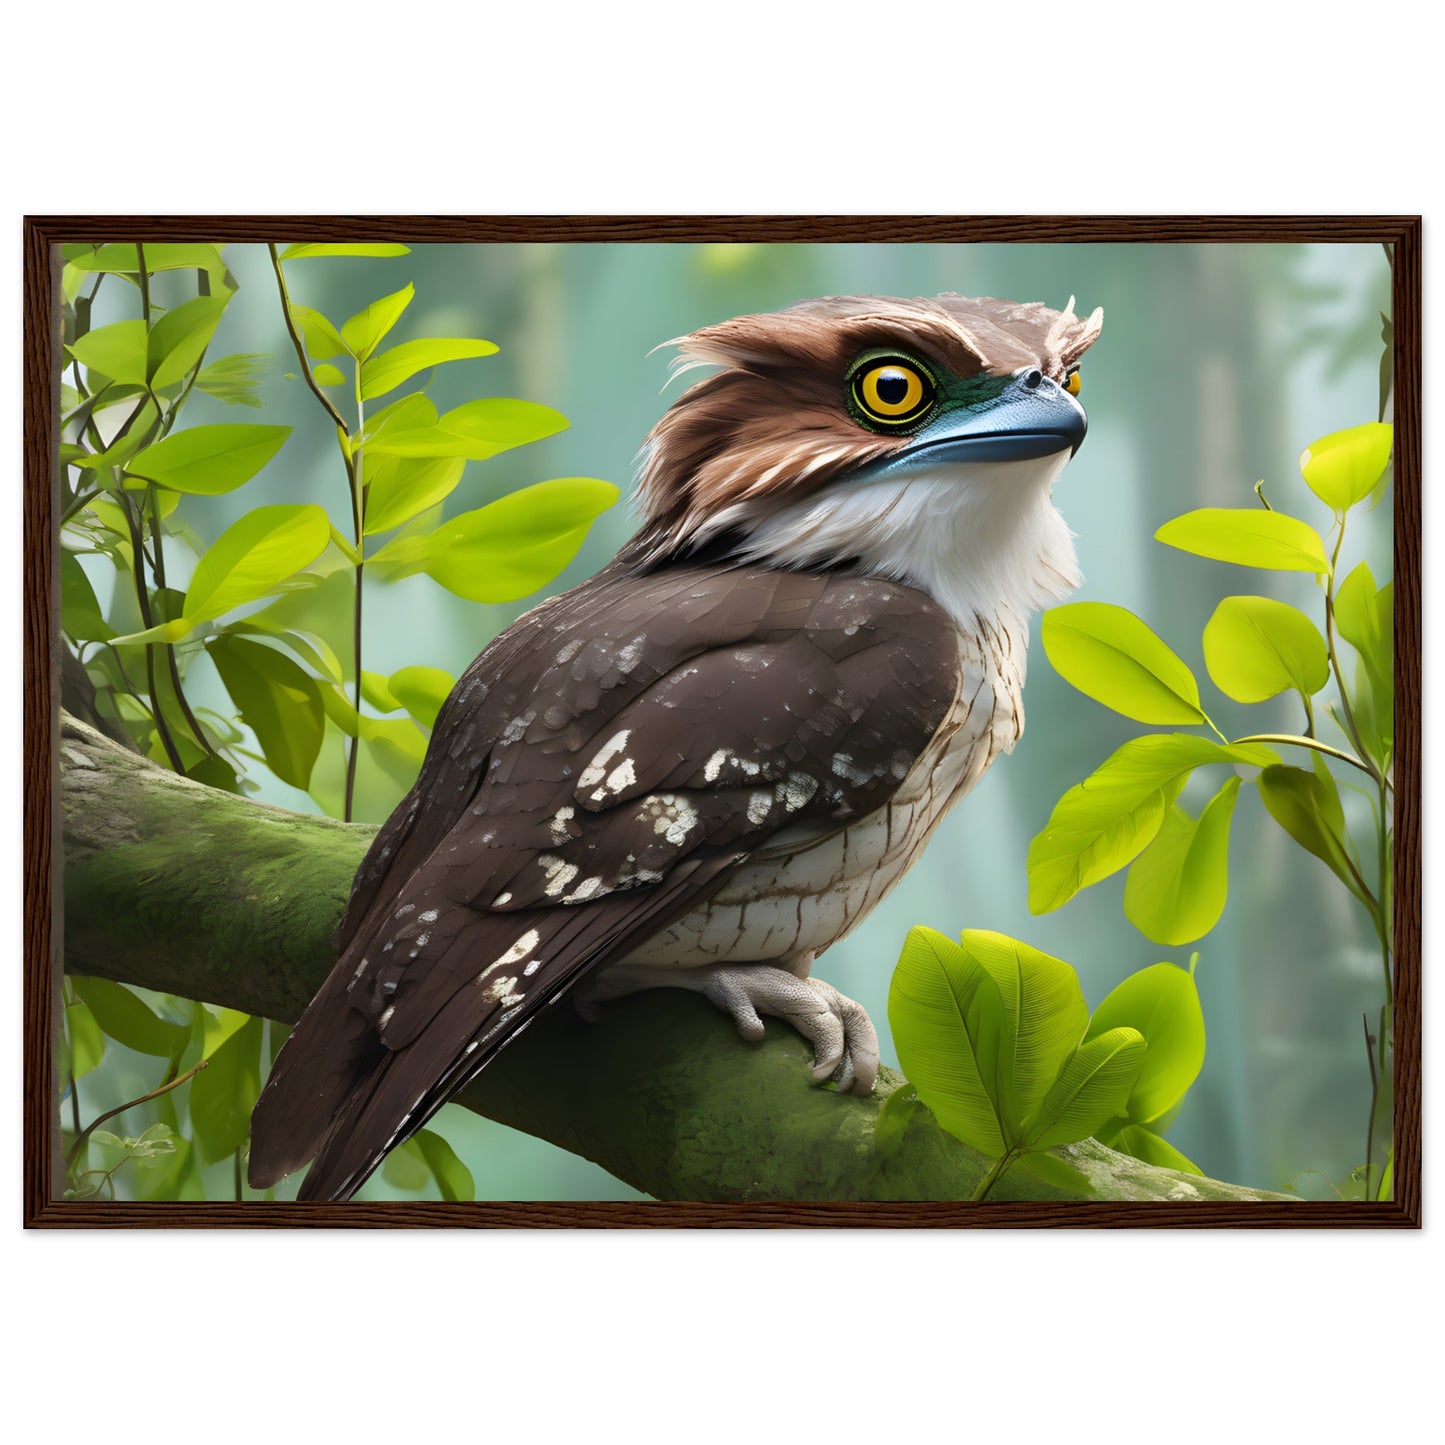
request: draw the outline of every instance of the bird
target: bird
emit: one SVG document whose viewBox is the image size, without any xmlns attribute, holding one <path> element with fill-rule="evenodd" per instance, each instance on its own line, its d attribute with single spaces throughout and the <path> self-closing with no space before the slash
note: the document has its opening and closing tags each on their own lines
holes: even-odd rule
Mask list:
<svg viewBox="0 0 1445 1445">
<path fill-rule="evenodd" d="M 864 1009 L 810 972 L 817 957 L 859 924 L 917 859 L 943 816 L 1020 737 L 1030 615 L 1080 584 L 1072 534 L 1054 503 L 1053 485 L 1086 436 L 1079 363 L 1102 329 L 1102 312 L 946 294 L 930 298 L 831 296 L 711 324 L 675 340 L 674 372 L 706 368 L 663 412 L 638 452 L 638 531 L 595 576 L 535 607 L 493 640 L 464 672 L 438 715 L 419 776 L 364 855 L 336 937 L 338 961 L 282 1047 L 253 1111 L 248 1178 L 260 1190 L 309 1163 L 297 1199 L 348 1200 L 383 1160 L 552 1005 L 569 996 L 587 1017 L 604 1017 L 613 1000 L 648 987 L 691 988 L 728 1015 L 745 1041 L 762 1037 L 764 1016 L 785 1020 L 814 1046 L 813 1079 L 842 1093 L 869 1094 L 880 1066 L 877 1034 Z"/>
</svg>

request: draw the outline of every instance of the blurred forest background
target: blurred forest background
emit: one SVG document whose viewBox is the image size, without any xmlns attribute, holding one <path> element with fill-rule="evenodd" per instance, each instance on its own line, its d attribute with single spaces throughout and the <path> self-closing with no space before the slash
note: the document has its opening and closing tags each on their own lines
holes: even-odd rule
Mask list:
<svg viewBox="0 0 1445 1445">
<path fill-rule="evenodd" d="M 1075 599 L 1113 602 L 1137 612 L 1204 678 L 1199 631 L 1226 593 L 1271 592 L 1318 617 L 1316 586 L 1308 576 L 1245 571 L 1183 555 L 1151 540 L 1161 523 L 1196 506 L 1249 506 L 1258 479 L 1273 502 L 1324 529 L 1329 516 L 1299 479 L 1298 454 L 1315 437 L 1377 417 L 1382 313 L 1390 309 L 1389 261 L 1377 245 L 415 245 L 409 258 L 322 260 L 293 268 L 292 298 L 339 319 L 413 279 L 417 298 L 393 336 L 485 336 L 500 354 L 438 368 L 427 390 L 441 411 L 479 394 L 521 397 L 560 409 L 570 430 L 469 468 L 447 511 L 466 511 L 544 477 L 596 476 L 630 489 L 636 448 L 681 384 L 666 387 L 668 339 L 722 319 L 827 294 L 988 295 L 1104 309 L 1104 333 L 1081 367 L 1090 435 L 1056 490 L 1056 502 L 1074 532 L 1085 582 Z M 1322 1198 L 1359 1163 L 1370 1090 L 1360 1015 L 1378 1010 L 1379 957 L 1364 915 L 1320 862 L 1289 842 L 1248 789 L 1232 824 L 1229 907 L 1197 949 L 1209 1055 L 1169 1139 L 1212 1177 Z M 826 955 L 816 971 L 869 1009 L 892 1064 L 885 996 L 905 932 L 919 922 L 952 935 L 969 926 L 1008 933 L 1074 964 L 1092 1006 L 1126 975 L 1171 955 L 1139 935 L 1122 914 L 1123 872 L 1042 918 L 1028 913 L 1025 854 L 1059 796 L 1141 729 L 1078 694 L 1054 674 L 1034 641 L 1024 741 L 947 820 L 923 859 L 865 925 Z M 207 543 L 258 502 L 319 502 L 344 530 L 350 510 L 331 429 L 298 379 L 265 247 L 242 245 L 224 251 L 239 288 L 211 351 L 270 354 L 258 420 L 297 428 L 284 450 L 256 480 L 232 495 L 186 499 L 191 524 Z M 458 674 L 493 636 L 539 598 L 495 607 L 465 602 L 422 577 L 367 586 L 366 667 L 384 674 L 416 663 Z M 638 1197 L 588 1162 L 449 1105 L 433 1122 L 473 1170 L 478 1198 L 583 1200 Z M 80 1082 L 85 1118 L 154 1087 L 154 1063 L 111 1044 L 106 1067 Z M 598 520 L 557 590 L 603 566 L 635 524 L 625 499 Z M 1390 496 L 1348 536 L 1341 572 L 1366 557 L 1382 583 L 1392 572 Z M 1247 711 L 1211 692 L 1205 706 L 1230 736 L 1302 725 L 1289 696 Z M 204 656 L 186 679 L 194 701 L 229 714 L 235 710 Z M 357 817 L 379 821 L 401 792 L 382 777 L 362 778 Z M 264 801 L 315 813 L 312 798 L 261 773 Z M 187 424 L 237 420 L 219 400 L 193 395 Z M 95 325 L 129 314 L 123 287 L 97 297 Z M 103 607 L 115 582 L 108 563 L 86 559 Z M 360 1197 L 397 1195 L 379 1174 Z"/>
</svg>

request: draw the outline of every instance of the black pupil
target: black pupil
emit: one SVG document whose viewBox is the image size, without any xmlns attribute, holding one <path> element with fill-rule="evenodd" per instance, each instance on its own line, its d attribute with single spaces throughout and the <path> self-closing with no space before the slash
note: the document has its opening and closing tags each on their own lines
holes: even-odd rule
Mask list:
<svg viewBox="0 0 1445 1445">
<path fill-rule="evenodd" d="M 908 379 L 897 371 L 887 371 L 878 380 L 876 390 L 881 401 L 888 405 L 893 406 L 901 404 L 907 396 L 909 386 Z"/>
</svg>

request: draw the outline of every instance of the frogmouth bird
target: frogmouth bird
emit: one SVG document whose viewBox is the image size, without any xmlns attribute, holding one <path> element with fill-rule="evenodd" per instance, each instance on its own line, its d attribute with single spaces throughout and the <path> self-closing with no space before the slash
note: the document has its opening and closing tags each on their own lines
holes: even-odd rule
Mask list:
<svg viewBox="0 0 1445 1445">
<path fill-rule="evenodd" d="M 676 369 L 717 368 L 681 394 L 645 439 L 639 466 L 640 530 L 597 576 L 533 609 L 483 650 L 441 709 L 419 777 L 365 855 L 338 933 L 340 959 L 284 1046 L 254 1111 L 249 1181 L 264 1188 L 314 1158 L 298 1197 L 344 1198 L 552 1002 L 570 993 L 588 1012 L 615 996 L 660 985 L 697 990 L 730 1015 L 745 1040 L 761 1036 L 763 1014 L 786 1020 L 815 1046 L 814 1077 L 865 1094 L 877 1076 L 878 1040 L 864 1010 L 809 972 L 818 955 L 857 926 L 918 857 L 941 818 L 1020 737 L 1029 613 L 1078 585 L 1071 536 L 1052 501 L 1052 485 L 1086 434 L 1077 367 L 1103 320 L 1033 304 L 945 295 L 932 299 L 832 297 L 710 326 L 681 339 Z"/>
</svg>

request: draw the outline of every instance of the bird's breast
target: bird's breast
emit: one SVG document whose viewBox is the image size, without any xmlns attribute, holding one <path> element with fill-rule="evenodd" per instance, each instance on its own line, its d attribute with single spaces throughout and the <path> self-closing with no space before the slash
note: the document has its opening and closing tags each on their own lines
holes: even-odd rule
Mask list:
<svg viewBox="0 0 1445 1445">
<path fill-rule="evenodd" d="M 1018 624 L 990 623 L 959 633 L 960 685 L 947 717 L 884 807 L 795 849 L 773 849 L 744 864 L 714 896 L 650 940 L 625 961 L 631 965 L 686 967 L 728 962 L 779 961 L 820 952 L 847 935 L 886 896 L 919 857 L 941 818 L 969 791 L 1000 753 L 1012 750 L 1023 729 L 1022 692 L 1026 634 Z M 850 759 L 833 758 L 834 768 L 850 767 Z"/>
</svg>

